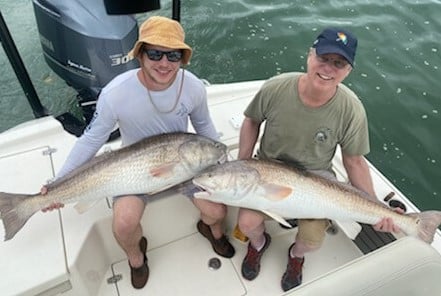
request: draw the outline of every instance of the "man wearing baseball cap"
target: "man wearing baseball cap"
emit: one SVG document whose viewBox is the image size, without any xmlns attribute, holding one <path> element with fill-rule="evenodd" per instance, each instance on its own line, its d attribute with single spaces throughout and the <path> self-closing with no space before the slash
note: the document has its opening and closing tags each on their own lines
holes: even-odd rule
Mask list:
<svg viewBox="0 0 441 296">
<path fill-rule="evenodd" d="M 322 31 L 314 42 L 312 47 L 315 48 L 317 55 L 334 54 L 340 55 L 342 57 L 354 68 L 354 62 L 357 45 L 358 42 L 356 37 L 348 31 L 342 29 L 328 28 Z"/>
<path fill-rule="evenodd" d="M 349 180 L 354 187 L 366 193 L 367 198 L 377 201 L 367 163 L 364 157 L 369 151 L 368 123 L 363 105 L 355 94 L 349 88 L 341 83 L 353 69 L 357 45 L 357 38 L 347 30 L 336 28 L 326 28 L 318 36 L 309 50 L 306 73 L 285 73 L 269 79 L 261 88 L 244 112 L 245 117 L 240 134 L 239 159 L 252 158 L 262 122 L 267 122 L 258 149 L 258 158 L 273 160 L 322 175 L 337 182 L 332 167 L 332 160 L 339 145 L 341 149 L 343 161 Z M 302 271 L 306 253 L 319 249 L 323 242 L 329 223 L 327 219 L 297 219 L 298 229 L 294 243 L 288 249 L 288 257 L 286 269 L 281 278 L 281 286 L 284 292 L 302 284 Z M 240 208 L 238 222 L 239 228 L 249 239 L 248 250 L 241 267 L 242 275 L 246 280 L 253 280 L 258 276 L 260 269 L 260 260 L 264 252 L 270 246 L 271 236 L 265 231 L 264 216 L 261 212 Z M 380 231 L 390 232 L 399 230 L 390 219 L 384 219 L 373 228 Z"/>
<path fill-rule="evenodd" d="M 180 67 L 189 63 L 192 53 L 191 47 L 185 43 L 185 33 L 179 22 L 162 16 L 151 16 L 140 26 L 138 39 L 129 55 L 139 60 L 140 67 L 121 74 L 108 83 L 100 94 L 93 119 L 83 134 L 77 141 L 69 156 L 56 178 L 59 179 L 91 159 L 107 140 L 114 127 L 118 125 L 124 147 L 144 138 L 164 133 L 187 132 L 189 119 L 198 134 L 217 140 L 219 136 L 214 126 L 208 110 L 206 89 L 201 80 L 189 71 Z M 149 276 L 149 270 L 146 253 L 148 240 L 144 237 L 140 221 L 143 215 L 147 201 L 147 196 L 130 196 L 114 197 L 113 208 L 113 231 L 115 238 L 127 255 L 131 273 L 132 286 L 138 289 L 145 287 Z M 199 232 L 210 241 L 212 247 L 218 255 L 229 258 L 236 252 L 224 234 L 222 222 L 226 214 L 226 206 L 198 199 L 193 201 L 201 212 L 201 219 L 197 225 Z M 43 211 L 59 208 L 61 204 L 55 204 Z M 48 190 L 43 187 L 41 192 Z"/>
</svg>

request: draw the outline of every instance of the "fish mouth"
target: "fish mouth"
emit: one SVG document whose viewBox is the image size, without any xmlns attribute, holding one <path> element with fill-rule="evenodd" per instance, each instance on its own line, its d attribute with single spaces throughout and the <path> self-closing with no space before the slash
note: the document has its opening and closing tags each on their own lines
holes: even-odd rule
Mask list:
<svg viewBox="0 0 441 296">
<path fill-rule="evenodd" d="M 193 180 L 192 182 L 195 186 L 197 190 L 193 193 L 193 197 L 198 198 L 205 198 L 210 196 L 211 194 L 211 193 L 210 189 L 205 186 L 202 185 L 197 182 L 198 181 Z"/>
<path fill-rule="evenodd" d="M 218 159 L 217 164 L 222 164 L 228 161 L 228 158 L 227 154 L 224 154 Z"/>
</svg>

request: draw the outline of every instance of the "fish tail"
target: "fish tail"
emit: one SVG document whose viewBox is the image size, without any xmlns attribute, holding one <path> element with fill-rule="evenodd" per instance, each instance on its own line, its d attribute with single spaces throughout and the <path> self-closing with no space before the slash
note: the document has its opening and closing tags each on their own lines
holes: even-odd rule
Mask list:
<svg viewBox="0 0 441 296">
<path fill-rule="evenodd" d="M 5 235 L 4 240 L 6 241 L 13 238 L 18 231 L 22 228 L 27 221 L 34 213 L 38 211 L 38 208 L 30 211 L 23 211 L 21 206 L 27 199 L 32 197 L 36 195 L 20 194 L 15 194 L 0 192 L 0 216 L 3 221 L 5 231 Z"/>
<path fill-rule="evenodd" d="M 428 243 L 432 243 L 435 233 L 437 229 L 441 224 L 441 211 L 426 211 L 416 214 L 409 214 L 417 217 L 417 229 L 418 233 L 417 234 L 419 238 Z"/>
</svg>

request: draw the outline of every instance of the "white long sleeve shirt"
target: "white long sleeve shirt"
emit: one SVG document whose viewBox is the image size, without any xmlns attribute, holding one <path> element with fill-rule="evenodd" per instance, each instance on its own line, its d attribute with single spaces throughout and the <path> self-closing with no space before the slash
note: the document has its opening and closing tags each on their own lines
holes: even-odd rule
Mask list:
<svg viewBox="0 0 441 296">
<path fill-rule="evenodd" d="M 121 74 L 108 83 L 103 89 L 99 97 L 95 114 L 91 122 L 82 135 L 75 144 L 62 168 L 58 173 L 55 179 L 59 179 L 91 159 L 104 144 L 115 127 L 119 127 L 123 146 L 129 145 L 147 137 L 163 133 L 187 131 L 190 120 L 197 133 L 216 140 L 219 138 L 208 110 L 206 89 L 201 80 L 189 71 L 180 69 L 175 80 L 170 87 L 162 91 L 152 91 L 148 92 L 144 85 L 140 82 L 137 76 L 138 68 Z M 167 114 L 162 112 L 171 110 L 176 101 L 183 76 L 184 80 L 180 97 L 175 109 Z"/>
</svg>

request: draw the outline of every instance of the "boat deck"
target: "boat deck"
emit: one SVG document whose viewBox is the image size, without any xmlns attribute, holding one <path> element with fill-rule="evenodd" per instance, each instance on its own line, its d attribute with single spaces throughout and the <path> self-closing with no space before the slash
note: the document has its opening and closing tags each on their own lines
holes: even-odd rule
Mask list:
<svg viewBox="0 0 441 296">
<path fill-rule="evenodd" d="M 129 271 L 126 257 L 115 241 L 111 229 L 112 214 L 111 203 L 105 198 L 84 214 L 78 214 L 72 205 L 67 205 L 62 209 L 47 213 L 37 212 L 12 240 L 0 243 L 0 295 L 98 295 L 103 296 L 148 295 L 441 295 L 441 233 L 439 229 L 432 246 L 410 237 L 397 236 L 397 240 L 366 255 L 344 232 L 337 223 L 334 232 L 329 232 L 321 249 L 308 255 L 305 261 L 303 285 L 284 294 L 280 286 L 280 280 L 286 266 L 288 246 L 294 241 L 296 229 L 285 229 L 273 220 L 266 221 L 267 230 L 272 237 L 272 242 L 262 259 L 260 276 L 253 281 L 244 280 L 240 273 L 240 267 L 246 251 L 246 244 L 234 238 L 232 233 L 236 224 L 237 208 L 230 207 L 225 227 L 232 243 L 236 249 L 236 255 L 229 260 L 216 255 L 207 241 L 196 230 L 199 213 L 188 198 L 172 190 L 157 195 L 148 205 L 142 221 L 145 233 L 148 239 L 148 252 L 150 279 L 144 289 L 136 290 L 131 287 Z M 0 134 L 0 191 L 8 192 L 35 193 L 61 166 L 76 138 L 65 132 L 59 123 L 51 117 L 45 117 Z M 254 82 L 246 84 L 233 84 L 227 87 L 208 86 L 211 113 L 217 127 L 222 133 L 222 141 L 229 145 L 231 158 L 235 158 L 242 110 L 262 82 Z M 398 199 L 401 195 L 375 168 L 371 167 L 377 194 L 385 197 L 392 189 Z M 336 157 L 336 171 L 342 181 L 346 177 Z M 107 144 L 102 151 L 119 148 L 119 142 Z M 406 201 L 409 211 L 418 211 L 411 203 Z M 5 234 L 0 226 L 0 238 Z M 18 137 L 14 131 L 23 130 Z"/>
</svg>

